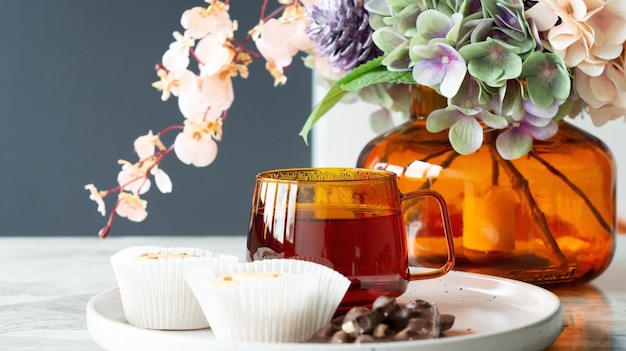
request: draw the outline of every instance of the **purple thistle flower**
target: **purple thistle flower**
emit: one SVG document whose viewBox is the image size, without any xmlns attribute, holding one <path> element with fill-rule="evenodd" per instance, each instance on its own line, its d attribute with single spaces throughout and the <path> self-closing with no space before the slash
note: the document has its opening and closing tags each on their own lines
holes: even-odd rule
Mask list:
<svg viewBox="0 0 626 351">
<path fill-rule="evenodd" d="M 341 71 L 349 71 L 361 64 L 382 55 L 382 51 L 373 44 L 372 38 L 373 30 L 369 25 L 369 13 L 364 9 L 364 0 L 321 0 L 318 6 L 307 7 L 307 13 L 311 20 L 307 28 L 307 33 L 314 44 L 319 56 L 328 57 L 330 66 Z"/>
</svg>

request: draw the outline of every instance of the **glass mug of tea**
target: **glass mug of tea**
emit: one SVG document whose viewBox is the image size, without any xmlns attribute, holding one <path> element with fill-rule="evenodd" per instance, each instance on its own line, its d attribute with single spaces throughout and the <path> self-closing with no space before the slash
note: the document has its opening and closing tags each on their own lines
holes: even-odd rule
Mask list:
<svg viewBox="0 0 626 351">
<path fill-rule="evenodd" d="M 442 196 L 433 190 L 420 190 L 403 194 L 399 191 L 395 174 L 387 171 L 352 168 L 303 168 L 266 171 L 257 175 L 253 197 L 247 244 L 249 261 L 271 258 L 296 258 L 316 262 L 333 268 L 351 280 L 351 285 L 340 306 L 340 310 L 346 310 L 354 306 L 369 305 L 380 295 L 399 296 L 405 292 L 409 281 L 437 277 L 445 274 L 454 266 L 454 249 L 447 206 Z M 405 223 L 402 211 L 402 203 L 409 200 L 422 201 L 424 197 L 434 198 L 439 205 L 447 247 L 447 261 L 440 267 L 418 272 L 409 268 Z"/>
</svg>

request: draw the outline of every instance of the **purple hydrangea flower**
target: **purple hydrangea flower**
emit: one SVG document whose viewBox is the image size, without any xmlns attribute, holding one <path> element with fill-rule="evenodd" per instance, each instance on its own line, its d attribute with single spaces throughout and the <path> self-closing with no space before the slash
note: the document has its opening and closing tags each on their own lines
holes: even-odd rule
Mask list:
<svg viewBox="0 0 626 351">
<path fill-rule="evenodd" d="M 307 7 L 307 13 L 311 20 L 307 28 L 307 33 L 314 44 L 319 56 L 328 57 L 330 66 L 341 71 L 349 71 L 362 64 L 383 54 L 373 43 L 372 38 L 373 30 L 369 25 L 369 12 L 363 7 L 364 0 L 321 0 L 318 6 Z"/>
</svg>

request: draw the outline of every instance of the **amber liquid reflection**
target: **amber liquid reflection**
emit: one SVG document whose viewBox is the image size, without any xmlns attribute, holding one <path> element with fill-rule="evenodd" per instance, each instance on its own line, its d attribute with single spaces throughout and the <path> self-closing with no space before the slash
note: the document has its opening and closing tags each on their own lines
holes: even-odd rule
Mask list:
<svg viewBox="0 0 626 351">
<path fill-rule="evenodd" d="M 274 215 L 268 214 L 262 209 L 252 217 L 248 239 L 248 260 L 261 259 L 260 254 L 269 248 L 287 258 L 296 257 L 320 263 L 333 268 L 348 277 L 352 283 L 341 305 L 341 310 L 357 305 L 368 305 L 377 297 L 383 294 L 400 295 L 406 291 L 409 274 L 405 234 L 401 213 L 381 210 L 374 212 L 369 209 L 351 209 L 343 208 L 334 210 L 325 208 L 298 210 L 291 214 L 282 212 Z"/>
</svg>

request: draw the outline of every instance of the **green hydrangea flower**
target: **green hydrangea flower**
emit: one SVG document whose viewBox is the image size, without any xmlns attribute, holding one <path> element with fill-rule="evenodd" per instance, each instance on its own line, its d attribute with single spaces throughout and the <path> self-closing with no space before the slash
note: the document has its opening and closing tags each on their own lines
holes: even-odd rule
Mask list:
<svg viewBox="0 0 626 351">
<path fill-rule="evenodd" d="M 541 52 L 532 52 L 523 63 L 520 78 L 526 82 L 528 96 L 535 105 L 545 108 L 552 105 L 555 99 L 563 101 L 569 98 L 571 90 L 571 78 L 568 70 L 562 58 L 556 54 Z"/>
</svg>

